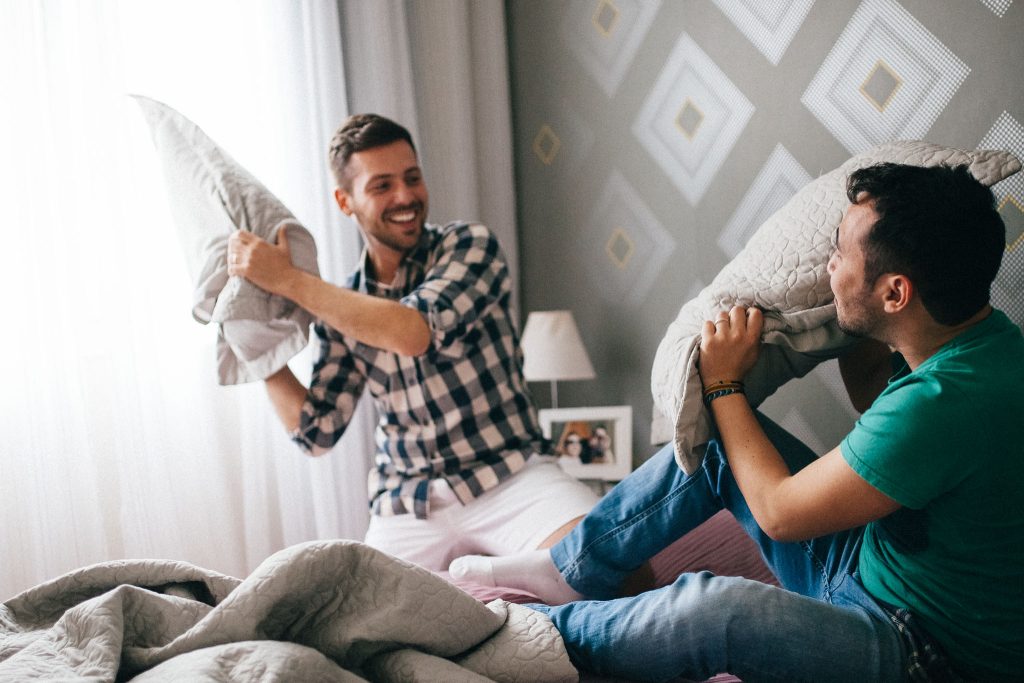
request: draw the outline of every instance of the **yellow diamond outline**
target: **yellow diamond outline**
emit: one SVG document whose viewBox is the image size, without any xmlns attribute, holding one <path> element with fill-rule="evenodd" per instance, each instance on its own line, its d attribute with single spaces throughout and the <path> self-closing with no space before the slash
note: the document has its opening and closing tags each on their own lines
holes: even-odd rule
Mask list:
<svg viewBox="0 0 1024 683">
<path fill-rule="evenodd" d="M 1001 213 L 1007 203 L 1012 203 L 1024 215 L 1024 206 L 1016 198 L 1012 193 L 1008 193 L 1000 203 L 997 208 L 997 212 Z M 1024 245 L 1024 232 L 1022 232 L 1013 243 L 1006 246 L 1006 251 L 1011 252 Z"/>
<path fill-rule="evenodd" d="M 615 29 L 621 15 L 621 11 L 617 8 L 612 0 L 601 0 L 597 5 L 591 19 L 592 22 L 599 34 L 606 38 L 610 38 Z M 604 7 L 608 7 L 614 12 L 613 17 L 607 29 L 598 21 Z"/>
<path fill-rule="evenodd" d="M 879 58 L 859 87 L 860 92 L 880 113 L 884 113 L 885 110 L 902 86 L 904 81 L 883 59 Z M 884 102 L 879 104 L 877 100 L 867 92 L 866 86 L 880 67 L 884 70 L 896 81 L 896 85 L 891 91 Z"/>
<path fill-rule="evenodd" d="M 692 98 L 687 97 L 682 106 L 673 120 L 675 126 L 684 136 L 687 140 L 692 142 L 704 120 L 705 115 L 701 109 L 693 102 Z M 694 128 L 692 133 L 687 132 L 680 123 L 681 116 L 688 106 L 698 113 L 699 117 L 697 124 Z"/>
<path fill-rule="evenodd" d="M 532 146 L 534 152 L 545 165 L 551 165 L 561 146 L 561 141 L 550 126 L 545 123 L 541 127 L 534 139 Z M 550 149 L 546 154 L 541 145 L 544 139 L 550 139 L 552 142 Z"/>
<path fill-rule="evenodd" d="M 635 246 L 628 233 L 622 227 L 616 227 L 607 241 L 605 247 L 605 251 L 614 265 L 620 270 L 625 270 L 635 250 Z M 624 256 L 620 259 L 613 249 L 612 246 L 619 238 L 629 247 Z"/>
</svg>

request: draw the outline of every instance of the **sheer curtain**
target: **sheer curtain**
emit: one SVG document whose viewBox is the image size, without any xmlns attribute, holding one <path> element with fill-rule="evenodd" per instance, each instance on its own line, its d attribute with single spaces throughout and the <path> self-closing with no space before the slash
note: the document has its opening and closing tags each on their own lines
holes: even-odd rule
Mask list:
<svg viewBox="0 0 1024 683">
<path fill-rule="evenodd" d="M 340 0 L 348 101 L 353 111 L 375 111 L 404 123 L 414 133 L 430 193 L 430 220 L 440 223 L 461 219 L 482 221 L 495 232 L 502 244 L 517 286 L 518 258 L 510 96 L 504 3 L 500 0 L 433 0 L 424 3 L 411 0 Z"/>
<path fill-rule="evenodd" d="M 366 526 L 365 475 L 372 449 L 367 410 L 330 456 L 308 459 L 286 438 L 260 386 L 218 387 L 214 377 L 214 331 L 191 320 L 191 290 L 148 131 L 128 93 L 137 92 L 166 102 L 191 118 L 280 197 L 318 239 L 323 274 L 338 282 L 357 257 L 357 236 L 333 205 L 325 160 L 326 142 L 346 111 L 337 4 L 321 0 L 37 0 L 0 3 L 0 190 L 3 208 L 0 289 L 4 296 L 0 362 L 0 600 L 65 571 L 94 562 L 127 557 L 170 557 L 242 577 L 268 555 L 287 545 L 314 538 L 361 538 Z M 292 364 L 300 378 L 308 374 L 309 358 L 298 358 Z"/>
</svg>

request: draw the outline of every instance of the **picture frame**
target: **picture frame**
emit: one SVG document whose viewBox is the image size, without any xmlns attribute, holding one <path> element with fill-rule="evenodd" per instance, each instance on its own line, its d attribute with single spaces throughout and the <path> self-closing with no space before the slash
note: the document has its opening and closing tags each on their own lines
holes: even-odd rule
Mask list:
<svg viewBox="0 0 1024 683">
<path fill-rule="evenodd" d="M 620 481 L 632 471 L 632 406 L 617 406 L 544 409 L 539 411 L 539 418 L 545 437 L 551 439 L 553 454 L 557 456 L 559 465 L 569 474 L 580 479 L 612 481 Z"/>
</svg>

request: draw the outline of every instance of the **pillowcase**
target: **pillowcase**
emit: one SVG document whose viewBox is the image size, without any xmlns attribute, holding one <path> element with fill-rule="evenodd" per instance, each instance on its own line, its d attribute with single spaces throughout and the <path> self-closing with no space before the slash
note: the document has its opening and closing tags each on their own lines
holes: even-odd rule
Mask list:
<svg viewBox="0 0 1024 683">
<path fill-rule="evenodd" d="M 854 170 L 882 162 L 927 166 L 966 164 L 977 179 L 988 187 L 1020 170 L 1022 162 L 1010 152 L 999 150 L 964 151 L 920 141 L 897 141 L 885 143 L 853 157 L 838 168 L 809 183 L 760 226 L 743 249 L 698 296 L 683 305 L 659 346 L 652 369 L 652 391 L 655 402 L 655 418 L 652 424 L 652 443 L 674 440 L 676 460 L 688 474 L 700 466 L 704 446 L 712 434 L 712 422 L 703 405 L 697 361 L 702 323 L 734 305 L 757 306 L 765 312 L 764 341 L 757 363 L 745 379 L 747 397 L 755 407 L 788 380 L 803 376 L 820 362 L 837 356 L 854 341 L 838 329 L 827 268 L 832 238 L 849 203 L 846 194 L 846 180 Z"/>
<path fill-rule="evenodd" d="M 166 104 L 140 95 L 133 95 L 149 126 L 160 161 L 172 215 L 177 226 L 195 288 L 192 313 L 197 322 L 218 324 L 217 377 L 220 384 L 229 385 L 262 380 L 278 370 L 307 345 L 312 316 L 289 300 L 271 294 L 240 277 L 227 275 L 227 241 L 233 230 L 247 230 L 273 243 L 280 229 L 287 226 L 292 262 L 303 270 L 319 276 L 316 247 L 312 236 L 271 192 L 226 153 L 194 123 Z"/>
</svg>

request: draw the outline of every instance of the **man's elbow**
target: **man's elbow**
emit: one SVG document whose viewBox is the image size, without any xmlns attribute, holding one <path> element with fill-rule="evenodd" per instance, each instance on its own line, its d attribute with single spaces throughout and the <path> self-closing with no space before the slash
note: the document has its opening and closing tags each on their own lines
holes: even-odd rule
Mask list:
<svg viewBox="0 0 1024 683">
<path fill-rule="evenodd" d="M 781 510 L 777 510 L 773 513 L 763 513 L 759 516 L 754 517 L 763 532 L 774 541 L 782 543 L 800 542 L 809 539 L 806 531 L 802 528 L 797 519 Z"/>
<path fill-rule="evenodd" d="M 761 525 L 762 531 L 775 542 L 784 543 L 791 543 L 806 540 L 805 536 L 799 533 L 795 530 L 784 525 L 774 524 L 765 528 L 765 525 Z"/>
<path fill-rule="evenodd" d="M 431 330 L 425 318 L 417 311 L 411 311 L 415 317 L 405 330 L 405 333 L 400 335 L 393 350 L 401 355 L 416 357 L 424 355 L 429 349 L 431 344 Z"/>
<path fill-rule="evenodd" d="M 398 354 L 411 357 L 416 357 L 424 355 L 430 347 L 430 337 L 428 333 L 422 336 L 416 335 L 410 335 L 400 339 L 394 350 Z"/>
</svg>

